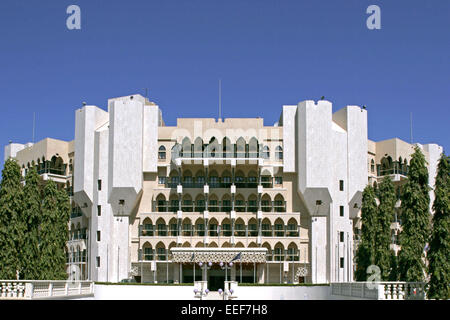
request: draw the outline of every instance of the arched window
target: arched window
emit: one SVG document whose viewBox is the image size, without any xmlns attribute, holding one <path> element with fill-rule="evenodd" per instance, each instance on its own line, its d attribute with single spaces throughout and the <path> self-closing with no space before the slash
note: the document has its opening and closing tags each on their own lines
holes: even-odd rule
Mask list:
<svg viewBox="0 0 450 320">
<path fill-rule="evenodd" d="M 264 218 L 262 221 L 261 225 L 262 235 L 264 237 L 271 237 L 272 235 L 272 226 L 270 221 L 268 218 Z"/>
<path fill-rule="evenodd" d="M 154 259 L 153 250 L 151 244 L 148 242 L 146 242 L 143 246 L 143 260 L 148 261 L 152 261 Z"/>
<path fill-rule="evenodd" d="M 266 243 L 263 243 L 262 247 L 267 249 L 266 258 L 267 261 L 273 261 L 272 256 L 272 252 L 270 244 L 268 242 L 264 242 Z"/>
<path fill-rule="evenodd" d="M 157 259 L 161 261 L 165 261 L 167 256 L 167 251 L 165 247 L 164 243 L 160 242 L 156 245 L 157 255 Z"/>
<path fill-rule="evenodd" d="M 156 208 L 157 212 L 167 212 L 167 202 L 165 196 L 163 194 L 159 194 L 156 199 Z"/>
<path fill-rule="evenodd" d="M 297 245 L 293 242 L 291 242 L 288 247 L 287 251 L 287 255 L 288 261 L 299 261 L 298 249 Z"/>
<path fill-rule="evenodd" d="M 235 222 L 235 236 L 242 237 L 246 236 L 245 235 L 245 224 L 243 219 L 242 218 L 238 218 Z"/>
<path fill-rule="evenodd" d="M 143 236 L 153 236 L 153 225 L 151 219 L 147 217 L 147 218 L 144 219 L 142 227 L 141 234 Z"/>
<path fill-rule="evenodd" d="M 288 222 L 287 232 L 287 236 L 292 237 L 298 237 L 299 235 L 298 230 L 298 226 L 296 220 L 293 218 L 291 218 Z"/>
<path fill-rule="evenodd" d="M 194 158 L 203 158 L 204 147 L 203 140 L 199 137 L 197 137 L 194 142 Z"/>
<path fill-rule="evenodd" d="M 221 187 L 225 188 L 229 188 L 231 185 L 231 173 L 227 170 L 226 170 L 222 173 L 221 184 L 222 182 Z"/>
<path fill-rule="evenodd" d="M 250 171 L 252 172 L 249 172 L 247 180 L 248 182 L 247 187 L 252 188 L 256 188 L 258 184 L 257 177 L 257 173 L 254 171 Z"/>
<path fill-rule="evenodd" d="M 258 209 L 257 198 L 258 197 L 254 194 L 253 194 L 248 197 L 248 207 L 247 211 L 250 212 L 256 213 Z"/>
<path fill-rule="evenodd" d="M 258 140 L 254 137 L 252 137 L 249 142 L 248 147 L 248 157 L 251 158 L 256 158 L 258 157 L 258 153 L 259 149 Z"/>
<path fill-rule="evenodd" d="M 193 186 L 193 179 L 192 174 L 190 170 L 187 170 L 183 172 L 183 187 L 188 188 L 192 188 Z"/>
<path fill-rule="evenodd" d="M 182 235 L 185 236 L 189 237 L 192 236 L 192 223 L 190 219 L 189 218 L 185 218 L 183 219 L 182 228 Z"/>
<path fill-rule="evenodd" d="M 192 156 L 191 150 L 192 146 L 190 139 L 187 137 L 185 137 L 182 141 L 182 157 L 185 158 L 191 158 Z"/>
<path fill-rule="evenodd" d="M 375 164 L 373 158 L 371 161 L 371 172 L 374 173 L 375 171 Z"/>
<path fill-rule="evenodd" d="M 245 212 L 246 210 L 245 199 L 241 194 L 237 194 L 235 200 L 235 211 L 238 212 Z"/>
<path fill-rule="evenodd" d="M 222 207 L 221 211 L 224 212 L 231 212 L 232 207 L 231 198 L 229 194 L 225 194 L 222 198 L 221 204 L 222 202 Z"/>
<path fill-rule="evenodd" d="M 270 196 L 268 194 L 264 194 L 261 199 L 261 210 L 264 212 L 271 212 L 272 210 L 272 205 Z"/>
<path fill-rule="evenodd" d="M 280 194 L 278 194 L 274 199 L 274 206 L 275 212 L 286 212 L 286 205 L 283 196 Z"/>
<path fill-rule="evenodd" d="M 179 235 L 178 232 L 178 222 L 176 218 L 173 218 L 169 220 L 169 232 L 170 236 L 171 236 L 175 237 Z"/>
<path fill-rule="evenodd" d="M 156 222 L 157 232 L 157 236 L 167 236 L 167 228 L 168 230 L 165 220 L 161 218 L 159 218 Z"/>
<path fill-rule="evenodd" d="M 205 234 L 205 223 L 203 218 L 198 218 L 195 222 L 195 227 L 196 235 L 199 236 L 204 236 Z"/>
<path fill-rule="evenodd" d="M 258 235 L 257 228 L 257 220 L 255 218 L 251 218 L 248 222 L 248 236 L 255 237 Z"/>
<path fill-rule="evenodd" d="M 182 202 L 182 211 L 185 212 L 192 212 L 193 210 L 193 205 L 191 196 L 189 194 L 185 194 L 183 197 Z"/>
<path fill-rule="evenodd" d="M 158 159 L 162 160 L 166 159 L 166 150 L 165 146 L 161 145 L 159 148 L 158 157 Z"/>
<path fill-rule="evenodd" d="M 218 197 L 214 194 L 212 194 L 209 199 L 208 204 L 208 211 L 213 212 L 219 212 L 219 204 Z"/>
<path fill-rule="evenodd" d="M 278 218 L 279 219 L 276 219 L 274 224 L 275 234 L 276 237 L 284 237 L 284 223 L 282 219 Z"/>
<path fill-rule="evenodd" d="M 236 142 L 236 157 L 239 158 L 245 158 L 246 144 L 246 143 L 243 137 L 240 137 Z"/>
<path fill-rule="evenodd" d="M 198 212 L 204 212 L 205 210 L 205 198 L 203 194 L 198 194 L 195 200 L 195 211 Z"/>
<path fill-rule="evenodd" d="M 283 244 L 279 242 L 279 243 L 276 244 L 274 248 L 274 255 L 275 261 L 284 261 L 284 248 Z"/>
<path fill-rule="evenodd" d="M 222 222 L 222 235 L 228 237 L 232 235 L 231 232 L 231 222 L 229 218 L 225 218 Z"/>
<path fill-rule="evenodd" d="M 275 159 L 279 160 L 283 160 L 283 150 L 281 146 L 277 146 L 275 152 Z"/>
</svg>

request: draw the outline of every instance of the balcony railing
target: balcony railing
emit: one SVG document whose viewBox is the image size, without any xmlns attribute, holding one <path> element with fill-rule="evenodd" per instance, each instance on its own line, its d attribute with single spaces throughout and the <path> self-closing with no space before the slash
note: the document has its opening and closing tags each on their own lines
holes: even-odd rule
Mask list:
<svg viewBox="0 0 450 320">
<path fill-rule="evenodd" d="M 245 158 L 250 159 L 265 158 L 266 154 L 262 152 L 249 151 L 247 152 L 243 151 L 227 152 L 219 151 L 221 150 L 215 151 L 210 151 L 206 150 L 202 152 L 186 152 L 180 151 L 177 157 L 186 158 L 193 158 L 197 159 L 208 158 Z"/>
<path fill-rule="evenodd" d="M 166 201 L 161 200 L 157 200 L 152 202 L 152 207 L 154 212 L 171 212 L 176 213 L 180 208 L 178 202 L 170 203 Z M 286 212 L 286 201 L 278 201 L 268 202 L 270 203 L 264 202 L 261 205 L 261 211 L 266 212 Z M 245 201 L 237 200 L 234 206 L 234 210 L 237 212 L 252 212 L 254 213 L 258 211 L 257 203 L 252 202 L 256 200 Z M 232 206 L 227 201 L 225 204 L 221 201 L 217 201 L 216 203 L 209 203 L 208 208 L 208 212 L 232 212 Z M 204 203 L 198 204 L 192 203 L 184 203 L 181 205 L 181 212 L 202 212 L 206 210 L 206 207 Z"/>
<path fill-rule="evenodd" d="M 270 253 L 267 253 L 266 256 L 266 260 L 269 261 L 300 261 L 299 253 L 297 252 L 274 253 L 272 253 L 274 252 Z"/>
<path fill-rule="evenodd" d="M 71 231 L 70 240 L 80 240 L 87 239 L 87 229 L 85 228 L 78 231 L 72 232 Z"/>
<path fill-rule="evenodd" d="M 73 208 L 71 212 L 71 216 L 69 217 L 74 218 L 81 217 L 83 214 L 81 210 L 81 208 L 75 207 L 77 208 Z"/>
<path fill-rule="evenodd" d="M 213 189 L 220 188 L 229 188 L 232 186 L 232 182 L 227 179 L 217 178 L 217 180 L 210 181 L 206 184 L 203 180 L 201 181 L 197 181 L 194 179 L 191 181 L 183 181 L 180 183 L 178 179 L 171 180 L 169 176 L 164 179 L 164 188 L 177 188 L 178 185 L 180 185 L 184 188 L 202 188 L 206 185 Z M 240 181 L 236 181 L 235 184 L 236 188 L 257 188 L 258 184 L 254 179 L 248 179 L 244 178 L 244 179 Z M 261 184 L 263 188 L 272 188 L 273 184 L 272 179 L 266 181 L 262 181 Z"/>
<path fill-rule="evenodd" d="M 45 169 L 40 169 L 36 172 L 40 175 L 43 174 L 51 174 L 65 176 L 65 170 L 59 169 L 49 168 L 43 168 Z"/>
<path fill-rule="evenodd" d="M 152 237 L 176 237 L 180 235 L 187 237 L 203 237 L 205 234 L 205 227 L 201 225 L 183 225 L 180 233 L 178 228 L 175 224 L 174 227 L 168 227 L 167 225 L 156 228 L 152 225 L 139 225 L 139 236 Z M 260 232 L 262 237 L 300 237 L 300 227 L 291 225 L 284 226 L 282 225 L 269 226 L 263 225 L 263 226 Z M 234 237 L 257 237 L 259 232 L 256 224 L 245 225 L 237 224 L 234 229 Z M 233 232 L 229 223 L 221 226 L 213 225 L 208 228 L 208 236 L 215 237 L 229 237 L 233 235 Z"/>
<path fill-rule="evenodd" d="M 398 163 L 400 162 L 394 161 L 391 166 L 390 168 L 386 168 L 379 164 L 377 166 L 377 176 L 382 176 L 395 174 L 399 174 L 404 176 L 408 176 L 407 175 L 409 171 L 409 166 L 404 164 L 402 164 Z"/>
</svg>

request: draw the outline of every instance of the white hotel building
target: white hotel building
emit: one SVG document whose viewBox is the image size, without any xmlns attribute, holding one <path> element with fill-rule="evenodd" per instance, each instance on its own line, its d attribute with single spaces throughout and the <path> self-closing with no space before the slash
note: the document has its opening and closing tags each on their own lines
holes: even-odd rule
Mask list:
<svg viewBox="0 0 450 320">
<path fill-rule="evenodd" d="M 398 186 L 404 182 L 413 146 L 398 139 L 375 142 L 367 139 L 367 111 L 357 106 L 348 106 L 333 113 L 331 103 L 327 101 L 304 101 L 296 105 L 283 106 L 279 121 L 271 126 L 265 125 L 262 118 L 234 118 L 220 119 L 204 118 L 178 118 L 176 126 L 165 126 L 159 106 L 139 95 L 108 99 L 108 111 L 87 105 L 75 111 L 75 140 L 68 142 L 47 138 L 35 144 L 12 143 L 5 147 L 5 158 L 16 157 L 25 172 L 31 166 L 37 166 L 43 180 L 53 179 L 73 195 L 73 212 L 70 224 L 71 238 L 68 244 L 68 271 L 75 265 L 81 267 L 81 277 L 97 281 L 118 282 L 132 277 L 139 282 L 177 283 L 198 280 L 207 280 L 212 290 L 222 287 L 225 279 L 243 282 L 270 283 L 318 283 L 352 281 L 354 251 L 358 241 L 362 192 L 367 183 L 374 183 L 389 174 Z M 430 186 L 434 186 L 437 163 L 443 148 L 435 144 L 420 145 L 428 161 Z M 396 215 L 392 228 L 393 248 L 397 250 L 395 239 L 402 218 Z M 233 261 L 233 265 L 226 268 L 219 264 Z"/>
</svg>

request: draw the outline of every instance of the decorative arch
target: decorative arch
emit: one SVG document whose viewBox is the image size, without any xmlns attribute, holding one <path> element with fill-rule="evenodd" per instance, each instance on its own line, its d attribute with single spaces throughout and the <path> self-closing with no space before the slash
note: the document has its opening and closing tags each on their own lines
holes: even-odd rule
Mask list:
<svg viewBox="0 0 450 320">
<path fill-rule="evenodd" d="M 244 138 L 243 137 L 239 137 L 236 142 L 236 157 L 239 158 L 245 158 L 246 152 L 246 142 Z"/>
<path fill-rule="evenodd" d="M 283 148 L 281 146 L 277 146 L 275 150 L 275 159 L 279 160 L 283 160 Z"/>
<path fill-rule="evenodd" d="M 277 212 L 286 212 L 286 204 L 284 198 L 281 194 L 277 194 L 274 199 L 274 211 Z"/>
<path fill-rule="evenodd" d="M 278 242 L 274 247 L 274 261 L 284 261 L 285 259 L 284 251 L 284 247 L 282 243 L 280 242 Z"/>
<path fill-rule="evenodd" d="M 164 145 L 161 145 L 158 150 L 158 159 L 162 160 L 166 159 L 166 149 Z"/>
<path fill-rule="evenodd" d="M 185 137 L 182 141 L 182 145 L 181 143 L 182 149 L 182 157 L 185 158 L 191 158 L 192 156 L 191 149 L 191 145 L 192 147 L 191 140 L 188 138 L 190 137 Z"/>
<path fill-rule="evenodd" d="M 261 210 L 264 212 L 271 212 L 272 210 L 272 203 L 271 198 L 269 194 L 266 193 L 262 195 L 261 200 Z"/>
</svg>

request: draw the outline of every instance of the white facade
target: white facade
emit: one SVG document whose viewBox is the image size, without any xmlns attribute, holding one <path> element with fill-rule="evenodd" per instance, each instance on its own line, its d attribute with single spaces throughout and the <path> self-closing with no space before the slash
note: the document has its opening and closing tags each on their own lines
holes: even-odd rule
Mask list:
<svg viewBox="0 0 450 320">
<path fill-rule="evenodd" d="M 82 215 L 75 214 L 71 220 L 71 240 L 68 245 L 71 256 L 75 250 L 86 250 L 87 258 L 77 262 L 87 266 L 84 277 L 95 281 L 114 282 L 138 276 L 141 282 L 193 282 L 193 263 L 205 258 L 215 264 L 215 270 L 198 270 L 195 278 L 209 279 L 208 275 L 224 273 L 217 265 L 232 258 L 231 253 L 243 252 L 245 259 L 235 262 L 227 275 L 231 281 L 238 281 L 242 275 L 240 268 L 244 264 L 244 277 L 258 283 L 315 283 L 348 282 L 353 280 L 353 258 L 357 243 L 362 193 L 367 184 L 377 182 L 385 175 L 392 175 L 395 185 L 402 185 L 414 146 L 397 139 L 374 142 L 367 139 L 367 111 L 357 106 L 347 106 L 333 113 L 331 102 L 323 100 L 316 102 L 310 100 L 282 107 L 280 119 L 274 126 L 266 126 L 261 118 L 231 119 L 179 118 L 176 126 L 165 126 L 159 106 L 139 95 L 108 99 L 108 112 L 96 106 L 85 106 L 75 111 L 75 140 L 71 142 L 47 139 L 33 145 L 12 143 L 5 147 L 5 158 L 16 157 L 24 172 L 36 164 L 44 179 L 53 179 L 69 189 L 73 187 L 73 204 L 82 211 Z M 437 163 L 443 148 L 435 144 L 420 145 L 428 162 L 430 186 L 434 187 Z M 80 231 L 80 225 L 88 234 L 73 238 L 73 234 Z"/>
</svg>

